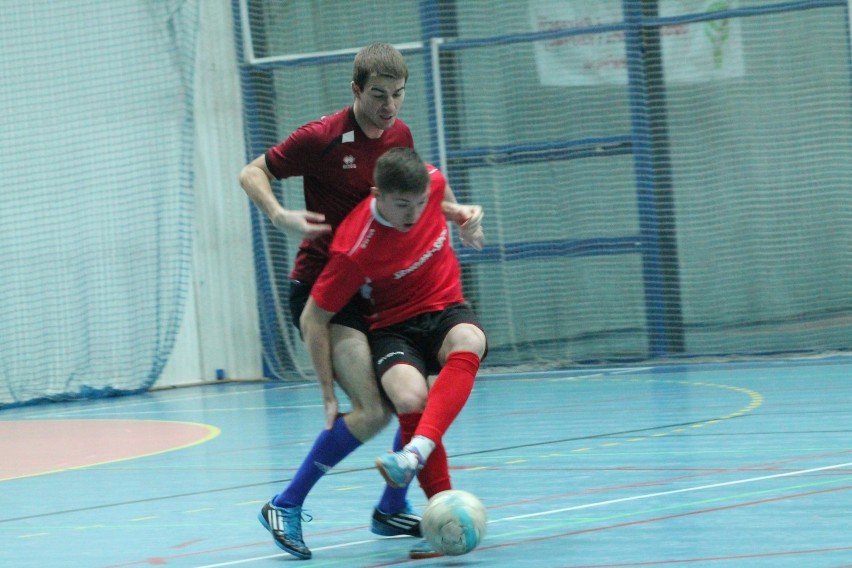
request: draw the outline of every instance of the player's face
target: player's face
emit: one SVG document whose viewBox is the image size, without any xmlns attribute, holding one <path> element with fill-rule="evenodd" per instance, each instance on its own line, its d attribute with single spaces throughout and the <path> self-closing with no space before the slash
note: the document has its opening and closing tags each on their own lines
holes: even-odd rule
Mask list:
<svg viewBox="0 0 852 568">
<path fill-rule="evenodd" d="M 428 187 L 420 194 L 397 193 L 377 194 L 377 206 L 382 217 L 387 221 L 392 224 L 394 228 L 402 232 L 407 232 L 417 223 L 425 208 L 429 198 Z"/>
<path fill-rule="evenodd" d="M 373 75 L 368 80 L 362 91 L 353 82 L 352 89 L 355 96 L 354 108 L 356 119 L 367 135 L 372 138 L 377 137 L 385 130 L 393 126 L 405 98 L 405 80 Z"/>
</svg>

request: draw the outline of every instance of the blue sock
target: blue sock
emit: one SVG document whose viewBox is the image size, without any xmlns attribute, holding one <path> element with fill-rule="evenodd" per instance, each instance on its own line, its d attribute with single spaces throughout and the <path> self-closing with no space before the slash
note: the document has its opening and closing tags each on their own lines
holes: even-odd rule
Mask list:
<svg viewBox="0 0 852 568">
<path fill-rule="evenodd" d="M 379 502 L 378 507 L 381 512 L 388 514 L 392 514 L 402 512 L 406 506 L 406 498 L 408 486 L 397 489 L 386 485 L 385 490 Z M 398 428 L 394 437 L 393 446 L 393 451 L 400 451 L 403 447 L 400 429 Z"/>
<path fill-rule="evenodd" d="M 331 430 L 323 430 L 317 438 L 311 450 L 305 458 L 296 474 L 286 489 L 273 500 L 273 505 L 280 507 L 287 507 L 302 506 L 309 492 L 323 475 L 361 445 L 360 441 L 350 432 L 341 414 L 336 420 Z"/>
</svg>

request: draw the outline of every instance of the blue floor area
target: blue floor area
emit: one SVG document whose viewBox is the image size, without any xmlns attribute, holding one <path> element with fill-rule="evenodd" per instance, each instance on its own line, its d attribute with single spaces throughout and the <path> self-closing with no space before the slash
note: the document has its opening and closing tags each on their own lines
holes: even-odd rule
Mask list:
<svg viewBox="0 0 852 568">
<path fill-rule="evenodd" d="M 852 357 L 765 362 L 584 369 L 480 376 L 467 406 L 445 438 L 455 487 L 476 493 L 489 511 L 488 533 L 478 549 L 466 556 L 412 561 L 407 554 L 414 538 L 378 538 L 368 530 L 371 513 L 383 484 L 371 463 L 391 445 L 391 427 L 357 451 L 319 483 L 305 504 L 314 520 L 304 525 L 305 539 L 315 557 L 302 562 L 277 549 L 255 518 L 262 504 L 285 486 L 322 427 L 324 418 L 319 392 L 313 384 L 229 383 L 160 391 L 122 398 L 13 408 L 0 412 L 0 421 L 116 420 L 172 421 L 206 425 L 219 434 L 199 443 L 128 459 L 17 477 L 8 476 L 14 456 L 4 455 L 8 475 L 0 484 L 0 537 L 3 567 L 102 568 L 164 566 L 174 568 L 304 566 L 372 567 L 411 564 L 422 566 L 600 567 L 653 566 L 726 567 L 852 567 Z M 102 440 L 80 439 L 70 450 L 84 460 Z M 422 490 L 413 485 L 408 495 L 419 510 L 426 504 Z"/>
</svg>

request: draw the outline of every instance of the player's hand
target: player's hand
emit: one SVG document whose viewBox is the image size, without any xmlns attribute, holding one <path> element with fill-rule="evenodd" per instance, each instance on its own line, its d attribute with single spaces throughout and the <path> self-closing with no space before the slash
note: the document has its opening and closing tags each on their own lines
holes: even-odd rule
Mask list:
<svg viewBox="0 0 852 568">
<path fill-rule="evenodd" d="M 324 397 L 324 405 L 326 420 L 325 430 L 331 430 L 338 416 L 339 408 L 339 404 L 336 397 L 333 393 L 332 395 Z"/>
<path fill-rule="evenodd" d="M 481 227 L 477 227 L 473 233 L 460 228 L 460 237 L 463 245 L 474 249 L 480 251 L 483 249 L 485 242 L 485 238 L 484 233 Z"/>
<path fill-rule="evenodd" d="M 461 228 L 470 232 L 475 232 L 475 230 L 481 227 L 481 224 L 484 214 L 482 207 L 478 205 L 462 205 L 460 209 L 463 221 L 460 225 Z"/>
<path fill-rule="evenodd" d="M 482 220 L 484 213 L 481 206 L 477 205 L 460 206 L 461 218 L 465 220 L 459 224 L 460 235 L 462 244 L 481 251 L 485 243 L 485 239 L 484 232 L 481 226 Z"/>
<path fill-rule="evenodd" d="M 322 236 L 331 233 L 332 230 L 331 225 L 324 223 L 325 217 L 323 214 L 304 210 L 283 210 L 272 221 L 275 226 L 290 236 L 300 239 L 306 239 L 311 240 Z"/>
</svg>

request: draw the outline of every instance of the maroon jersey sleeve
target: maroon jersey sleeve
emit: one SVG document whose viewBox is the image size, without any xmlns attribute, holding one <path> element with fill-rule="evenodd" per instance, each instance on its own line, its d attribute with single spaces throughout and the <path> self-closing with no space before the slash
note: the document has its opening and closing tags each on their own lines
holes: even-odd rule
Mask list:
<svg viewBox="0 0 852 568">
<path fill-rule="evenodd" d="M 269 149 L 266 154 L 266 166 L 276 179 L 281 179 L 296 176 L 310 176 L 317 157 L 322 151 L 323 140 L 319 136 L 321 125 L 318 120 L 304 125 L 291 133 L 289 137 L 279 144 Z"/>
</svg>

